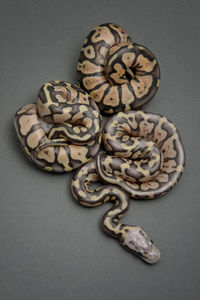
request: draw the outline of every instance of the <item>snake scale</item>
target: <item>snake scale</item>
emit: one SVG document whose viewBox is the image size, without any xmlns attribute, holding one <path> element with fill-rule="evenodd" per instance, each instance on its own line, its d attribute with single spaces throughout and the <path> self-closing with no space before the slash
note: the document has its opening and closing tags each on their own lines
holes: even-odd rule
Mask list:
<svg viewBox="0 0 200 300">
<path fill-rule="evenodd" d="M 126 112 L 120 112 L 110 117 L 104 126 L 103 133 L 103 140 L 104 146 L 107 152 L 99 152 L 96 159 L 86 164 L 77 171 L 72 181 L 72 192 L 81 205 L 88 206 L 97 206 L 109 201 L 114 201 L 114 207 L 103 216 L 103 228 L 109 235 L 117 238 L 124 247 L 130 251 L 138 255 L 147 262 L 152 264 L 158 261 L 160 257 L 160 253 L 142 229 L 137 226 L 132 226 L 118 223 L 118 219 L 127 211 L 128 203 L 126 193 L 132 198 L 137 199 L 151 199 L 163 195 L 173 187 L 178 181 L 183 171 L 185 163 L 185 156 L 183 147 L 180 136 L 174 124 L 165 117 L 151 113 L 146 113 L 142 111 L 130 111 Z M 92 188 L 90 184 L 100 181 L 102 185 L 100 188 Z M 122 197 L 122 192 L 127 191 Z M 106 183 L 105 187 L 102 183 Z"/>
<path fill-rule="evenodd" d="M 101 111 L 107 114 L 111 114 L 122 111 L 140 108 L 154 96 L 159 86 L 160 80 L 160 69 L 157 60 L 154 55 L 150 50 L 143 46 L 132 42 L 128 33 L 118 25 L 110 23 L 105 23 L 94 28 L 89 34 L 85 40 L 81 52 L 77 67 L 77 74 L 79 83 L 82 88 L 88 92 L 92 99 L 96 101 Z"/>
<path fill-rule="evenodd" d="M 102 118 L 98 108 L 94 101 L 82 90 L 79 87 L 63 81 L 52 81 L 44 84 L 39 91 L 37 104 L 29 104 L 17 111 L 14 120 L 15 128 L 21 145 L 23 150 L 30 160 L 45 171 L 61 173 L 71 171 L 79 167 L 93 158 L 97 153 L 99 149 L 101 141 L 101 122 Z"/>
<path fill-rule="evenodd" d="M 114 204 L 112 208 L 105 213 L 103 217 L 102 224 L 104 231 L 110 236 L 116 238 L 123 247 L 129 251 L 137 255 L 146 262 L 150 264 L 156 263 L 160 258 L 160 253 L 153 242 L 140 226 L 127 225 L 119 223 L 119 219 L 125 215 L 129 208 L 130 199 L 127 193 L 119 187 L 112 185 L 104 185 L 98 172 L 99 164 L 98 153 L 97 159 L 95 159 L 83 166 L 76 172 L 72 180 L 72 193 L 81 205 L 88 207 L 95 207 L 110 201 Z M 90 185 L 93 184 L 98 183 L 101 182 L 101 186 L 95 188 Z"/>
<path fill-rule="evenodd" d="M 127 213 L 130 203 L 130 198 L 137 199 L 150 199 L 161 196 L 167 192 L 178 182 L 184 169 L 185 161 L 185 154 L 180 136 L 174 124 L 165 117 L 154 113 L 147 113 L 136 109 L 140 108 L 154 96 L 159 86 L 160 80 L 160 70 L 157 60 L 152 52 L 144 46 L 132 42 L 128 33 L 118 25 L 111 23 L 105 23 L 94 28 L 89 34 L 84 42 L 77 67 L 77 74 L 79 86 L 58 80 L 45 83 L 39 90 L 37 103 L 26 105 L 17 111 L 14 118 L 15 127 L 21 147 L 28 158 L 40 168 L 48 172 L 63 173 L 78 169 L 73 176 L 71 187 L 72 193 L 81 205 L 88 207 L 95 207 L 111 201 L 114 205 L 103 215 L 102 224 L 104 231 L 110 236 L 116 238 L 125 249 L 137 255 L 149 264 L 155 264 L 160 258 L 160 252 L 142 228 L 136 225 L 121 224 L 120 219 Z M 102 130 L 102 118 L 100 112 L 110 115 Z M 103 141 L 104 151 L 99 151 L 102 139 Z"/>
</svg>

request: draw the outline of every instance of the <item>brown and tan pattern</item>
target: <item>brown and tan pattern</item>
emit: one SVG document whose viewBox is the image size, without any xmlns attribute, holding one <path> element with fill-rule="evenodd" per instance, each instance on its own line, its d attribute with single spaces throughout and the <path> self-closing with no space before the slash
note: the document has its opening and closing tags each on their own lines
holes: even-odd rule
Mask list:
<svg viewBox="0 0 200 300">
<path fill-rule="evenodd" d="M 150 199 L 162 195 L 172 188 L 178 181 L 184 169 L 185 161 L 185 156 L 183 147 L 180 136 L 174 124 L 164 117 L 153 113 L 147 113 L 140 111 L 130 111 L 128 112 L 120 112 L 110 118 L 104 126 L 103 137 L 104 146 L 108 153 L 101 153 L 98 157 L 98 171 L 102 179 L 107 182 L 121 186 L 131 197 L 139 199 Z"/>
<path fill-rule="evenodd" d="M 116 186 L 109 185 L 105 186 L 101 185 L 100 187 L 94 187 L 95 183 L 99 183 L 101 179 L 97 172 L 96 160 L 92 160 L 92 161 L 81 167 L 75 174 L 72 181 L 72 192 L 74 196 L 79 202 L 82 205 L 88 207 L 95 207 L 103 204 L 109 201 L 113 203 L 113 207 L 103 215 L 102 225 L 105 232 L 110 236 L 116 238 L 123 247 L 129 251 L 137 255 L 146 262 L 150 264 L 156 263 L 160 258 L 160 253 L 153 242 L 139 226 L 122 224 L 118 221 L 128 212 L 130 202 L 128 194 L 122 189 Z"/>
<path fill-rule="evenodd" d="M 101 116 L 98 108 L 94 101 L 89 97 L 87 93 L 80 89 L 79 87 L 63 81 L 52 81 L 44 84 L 39 91 L 37 104 L 30 104 L 18 110 L 15 115 L 14 122 L 17 134 L 22 148 L 29 159 L 39 167 L 46 171 L 59 173 L 72 171 L 93 158 L 98 151 L 101 143 Z"/>
<path fill-rule="evenodd" d="M 173 187 L 179 180 L 184 168 L 185 162 L 185 156 L 183 147 L 180 136 L 174 124 L 164 117 L 157 114 L 147 113 L 140 111 L 130 111 L 126 112 L 120 112 L 109 118 L 104 127 L 103 134 L 103 140 L 105 148 L 108 152 L 100 152 L 95 159 L 83 166 L 74 176 L 72 182 L 72 192 L 79 203 L 85 206 L 97 206 L 109 201 L 113 202 L 114 206 L 103 216 L 103 228 L 107 234 L 118 239 L 123 246 L 128 250 L 138 255 L 147 262 L 152 264 L 158 261 L 160 257 L 160 253 L 142 229 L 137 226 L 131 226 L 119 223 L 119 220 L 124 214 L 128 210 L 129 196 L 135 199 L 151 199 L 163 195 Z M 94 189 L 94 184 L 98 182 L 101 186 Z"/>
<path fill-rule="evenodd" d="M 112 114 L 117 112 L 140 108 L 154 96 L 159 86 L 160 80 L 160 71 L 158 63 L 154 55 L 150 50 L 143 46 L 132 42 L 128 33 L 118 25 L 110 23 L 105 23 L 94 28 L 89 34 L 85 40 L 81 51 L 79 61 L 77 67 L 77 73 L 79 84 L 97 103 L 101 112 L 108 114 Z"/>
</svg>

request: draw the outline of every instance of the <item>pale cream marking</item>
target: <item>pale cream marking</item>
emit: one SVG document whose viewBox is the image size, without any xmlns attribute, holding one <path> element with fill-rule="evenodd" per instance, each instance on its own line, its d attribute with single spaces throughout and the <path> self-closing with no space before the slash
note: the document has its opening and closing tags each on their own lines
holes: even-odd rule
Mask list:
<svg viewBox="0 0 200 300">
<path fill-rule="evenodd" d="M 122 91 L 122 95 L 121 100 L 122 98 L 122 103 L 127 105 L 131 103 L 133 103 L 134 99 L 134 96 L 128 88 L 129 87 L 125 84 L 123 84 L 121 85 Z"/>
<path fill-rule="evenodd" d="M 147 182 L 143 183 L 140 185 L 141 189 L 145 191 L 151 189 L 156 189 L 160 186 L 159 185 L 157 182 Z"/>
<path fill-rule="evenodd" d="M 119 45 L 120 44 L 116 44 L 114 45 L 111 47 L 110 47 L 109 51 L 108 56 L 113 56 L 113 54 L 121 48 L 121 44 Z M 117 55 L 117 53 L 115 57 L 116 59 Z"/>
<path fill-rule="evenodd" d="M 109 85 L 108 83 L 104 83 L 106 84 L 102 84 L 104 85 L 100 87 L 101 88 L 96 89 L 90 93 L 91 98 L 94 100 L 96 101 L 94 102 L 100 102 L 102 99 L 105 91 Z"/>
<path fill-rule="evenodd" d="M 80 112 L 78 112 L 72 117 L 71 122 L 74 123 L 78 120 L 83 118 L 83 114 Z"/>
<path fill-rule="evenodd" d="M 107 215 L 109 217 L 119 214 L 121 211 L 121 209 L 119 208 L 117 208 L 113 210 L 108 212 Z"/>
<path fill-rule="evenodd" d="M 88 174 L 88 171 L 87 166 L 86 168 L 85 166 L 81 168 L 78 174 L 79 177 L 83 177 L 81 176 Z M 80 175 L 79 176 L 79 174 L 80 174 Z"/>
<path fill-rule="evenodd" d="M 77 70 L 82 72 L 84 74 L 89 74 L 102 71 L 103 73 L 103 68 L 100 66 L 98 66 L 86 60 L 84 60 L 81 64 L 79 61 L 77 68 Z"/>
<path fill-rule="evenodd" d="M 84 118 L 83 123 L 84 121 L 84 123 L 87 128 L 91 128 L 93 123 L 93 122 L 94 121 L 89 118 Z"/>
<path fill-rule="evenodd" d="M 44 170 L 51 172 L 53 169 L 51 166 L 46 166 L 45 165 Z"/>
<path fill-rule="evenodd" d="M 168 161 L 163 163 L 162 170 L 166 171 L 164 172 L 170 173 L 176 171 L 177 165 L 176 161 L 173 159 L 169 160 Z"/>
<path fill-rule="evenodd" d="M 135 53 L 128 52 L 130 53 L 124 53 L 122 56 L 122 62 L 127 66 L 125 67 L 130 68 L 132 65 L 135 58 Z"/>
<path fill-rule="evenodd" d="M 132 182 L 126 181 L 126 184 L 132 188 L 138 190 L 139 188 L 139 184 Z"/>
<path fill-rule="evenodd" d="M 41 138 L 43 138 L 45 136 L 44 131 L 42 128 L 40 128 L 35 131 L 29 134 L 27 138 L 27 142 L 30 148 L 34 149 L 35 148 L 39 145 Z"/>
<path fill-rule="evenodd" d="M 47 83 L 44 84 L 43 90 L 47 99 L 47 103 L 46 105 L 50 106 L 48 105 L 52 104 L 56 106 L 59 106 L 59 103 L 57 102 L 53 102 L 51 97 L 50 92 L 48 89 L 48 87 L 52 87 L 52 84 L 47 82 Z M 44 105 L 45 107 L 45 104 Z"/>
<path fill-rule="evenodd" d="M 109 24 L 109 26 L 119 34 L 120 38 L 120 43 L 124 43 L 122 44 L 126 43 L 126 44 L 128 43 L 129 35 L 124 29 L 120 27 L 116 28 L 115 25 L 116 24 Z"/>
<path fill-rule="evenodd" d="M 78 126 L 74 126 L 74 128 L 73 129 L 76 134 L 79 134 L 80 132 L 80 128 Z"/>
<path fill-rule="evenodd" d="M 25 112 L 26 112 L 31 109 L 34 109 L 32 110 L 37 111 L 37 109 L 36 105 L 32 104 L 29 104 L 23 107 L 19 110 L 17 111 L 17 115 L 22 114 Z"/>
<path fill-rule="evenodd" d="M 86 198 L 87 195 L 84 191 L 80 190 L 78 192 L 80 196 Z"/>
<path fill-rule="evenodd" d="M 102 138 L 102 132 L 99 136 L 98 141 L 99 144 L 101 144 Z"/>
<path fill-rule="evenodd" d="M 174 148 L 174 146 L 173 141 L 177 139 L 177 133 L 174 133 L 173 135 L 164 142 L 161 148 L 162 149 L 164 158 L 175 158 L 177 153 L 177 152 Z"/>
<path fill-rule="evenodd" d="M 141 76 L 137 74 L 137 81 L 133 79 L 130 82 L 134 90 L 136 97 L 140 99 L 141 98 L 148 93 L 149 90 L 152 85 L 153 79 L 152 75 L 149 75 Z"/>
<path fill-rule="evenodd" d="M 79 97 L 77 97 L 77 101 L 78 99 L 77 103 L 88 105 L 90 105 L 89 95 L 88 94 L 80 93 L 79 92 Z"/>
<path fill-rule="evenodd" d="M 112 55 L 113 56 L 109 59 L 108 64 L 109 67 L 112 63 L 118 56 L 119 55 L 116 54 Z M 117 65 L 117 64 L 116 63 L 116 65 Z"/>
<path fill-rule="evenodd" d="M 86 38 L 83 43 L 83 45 L 87 43 L 88 41 L 88 39 Z"/>
<path fill-rule="evenodd" d="M 30 156 L 30 153 L 27 147 L 25 145 L 24 149 L 27 155 Z"/>
<path fill-rule="evenodd" d="M 162 130 L 162 126 L 166 121 L 167 123 L 167 121 L 166 117 L 161 117 L 159 121 L 154 130 L 154 138 L 153 138 L 156 143 L 159 144 L 165 139 L 167 135 L 167 131 L 163 129 Z"/>
<path fill-rule="evenodd" d="M 138 55 L 135 65 L 137 66 L 139 65 L 138 69 L 141 71 L 144 71 L 148 73 L 152 72 L 154 68 L 157 63 L 156 59 L 155 59 L 152 61 L 151 62 L 148 58 L 144 57 L 141 53 L 140 55 Z"/>
<path fill-rule="evenodd" d="M 108 51 L 106 47 L 102 46 L 99 51 L 100 51 L 100 53 L 104 58 L 107 52 Z"/>
<path fill-rule="evenodd" d="M 79 201 L 80 200 L 76 197 L 80 203 L 82 206 L 89 207 L 94 207 L 94 204 L 92 203 L 81 201 Z M 95 206 L 102 205 L 98 203 L 96 204 L 95 205 Z"/>
<path fill-rule="evenodd" d="M 82 132 L 86 132 L 88 130 L 84 127 L 80 127 L 80 128 Z"/>
<path fill-rule="evenodd" d="M 152 168 L 160 159 L 160 155 L 157 153 L 152 153 L 152 155 L 154 158 L 155 159 L 151 159 L 148 163 L 149 167 Z"/>
<path fill-rule="evenodd" d="M 83 163 L 87 162 L 89 160 L 86 156 L 88 152 L 88 150 L 86 146 L 73 145 L 69 145 L 70 153 L 71 158 L 74 160 L 79 160 Z"/>
<path fill-rule="evenodd" d="M 115 83 L 119 84 L 123 84 L 128 82 L 127 78 L 125 76 L 124 78 L 125 71 L 121 65 L 122 64 L 116 63 L 114 66 L 114 70 L 116 71 L 111 72 L 113 73 L 108 74 L 110 78 L 114 80 Z"/>
<path fill-rule="evenodd" d="M 142 168 L 141 167 L 141 161 L 134 161 L 134 163 L 137 167 L 136 171 L 141 173 L 142 175 L 146 177 L 149 176 L 149 170 L 145 170 Z"/>
<path fill-rule="evenodd" d="M 88 111 L 88 107 L 85 105 L 80 105 L 79 110 L 82 114 L 83 113 L 87 111 Z"/>
<path fill-rule="evenodd" d="M 95 29 L 95 33 L 92 35 L 91 40 L 94 43 L 96 43 L 102 40 L 106 41 L 107 44 L 113 45 L 115 42 L 114 36 L 113 35 L 110 31 L 106 26 L 97 26 Z"/>
<path fill-rule="evenodd" d="M 177 168 L 178 173 L 179 172 L 183 172 L 184 168 L 183 165 L 178 165 Z"/>
<path fill-rule="evenodd" d="M 149 134 L 151 133 L 155 125 L 154 123 L 151 123 L 145 120 L 143 121 L 141 121 L 139 125 L 139 130 L 140 134 L 138 134 L 142 137 L 145 137 L 145 139 L 148 135 Z"/>
<path fill-rule="evenodd" d="M 67 171 L 71 171 L 72 169 L 72 167 L 70 167 L 69 162 L 69 157 L 66 151 L 66 148 L 62 147 L 61 148 L 60 146 L 59 151 L 57 158 L 57 161 L 65 167 L 63 168 Z"/>
<path fill-rule="evenodd" d="M 84 54 L 88 59 L 92 59 L 95 58 L 95 51 L 93 46 L 91 45 L 88 46 L 84 48 L 83 47 Z"/>
<path fill-rule="evenodd" d="M 79 179 L 74 180 L 72 181 L 72 185 L 78 189 L 80 189 L 80 183 Z"/>
<path fill-rule="evenodd" d="M 54 147 L 49 146 L 39 151 L 39 153 L 37 155 L 38 159 L 43 159 L 47 161 L 48 162 L 52 163 L 56 160 L 55 159 Z"/>
<path fill-rule="evenodd" d="M 104 98 L 103 103 L 106 105 L 110 106 L 115 107 L 119 105 L 119 96 L 117 88 L 117 86 L 112 86 L 110 89 L 110 90 L 106 96 Z"/>
<path fill-rule="evenodd" d="M 91 77 L 87 76 L 83 78 L 83 85 L 85 86 L 86 90 L 90 90 L 95 88 L 98 84 L 104 83 L 106 82 L 106 78 L 101 76 L 93 76 Z"/>
<path fill-rule="evenodd" d="M 114 110 L 113 112 L 113 109 L 106 110 L 105 108 L 104 112 L 108 114 L 113 114 Z"/>
<path fill-rule="evenodd" d="M 100 130 L 99 120 L 95 119 L 94 121 L 95 129 L 95 133 L 98 133 Z"/>
<path fill-rule="evenodd" d="M 169 178 L 168 174 L 162 173 L 158 174 L 159 175 L 155 178 L 160 182 L 163 183 L 168 182 Z"/>
<path fill-rule="evenodd" d="M 22 135 L 24 135 L 24 136 L 29 132 L 33 125 L 36 125 L 40 124 L 40 123 L 36 114 L 31 114 L 33 115 L 22 115 L 19 119 L 20 128 L 19 128 Z"/>
<path fill-rule="evenodd" d="M 66 107 L 62 109 L 62 114 L 58 114 L 60 113 L 56 114 L 56 112 L 54 115 L 53 113 L 54 122 L 57 123 L 63 123 L 70 119 L 72 117 L 72 113 L 71 115 L 70 112 L 72 109 L 71 107 Z"/>
</svg>

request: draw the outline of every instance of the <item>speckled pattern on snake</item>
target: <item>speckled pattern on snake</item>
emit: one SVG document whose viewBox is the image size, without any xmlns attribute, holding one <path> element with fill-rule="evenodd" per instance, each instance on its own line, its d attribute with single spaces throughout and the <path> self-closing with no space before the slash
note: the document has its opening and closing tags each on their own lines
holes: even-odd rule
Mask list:
<svg viewBox="0 0 200 300">
<path fill-rule="evenodd" d="M 29 104 L 17 111 L 15 115 L 14 122 L 18 137 L 23 150 L 31 161 L 44 170 L 57 173 L 68 172 L 79 167 L 93 158 L 97 153 L 99 149 L 101 141 L 101 124 L 102 118 L 95 102 L 89 97 L 87 93 L 79 88 L 79 87 L 63 81 L 52 81 L 44 84 L 39 91 L 37 104 Z"/>
<path fill-rule="evenodd" d="M 95 27 L 89 34 L 85 40 L 81 51 L 79 61 L 77 67 L 77 73 L 79 84 L 97 103 L 101 112 L 108 114 L 112 114 L 117 112 L 140 108 L 154 96 L 160 84 L 160 70 L 157 60 L 154 55 L 150 50 L 143 46 L 131 41 L 129 34 L 122 28 L 116 24 L 106 23 Z"/>
<path fill-rule="evenodd" d="M 158 249 L 156 248 L 143 230 L 137 226 L 124 225 L 119 223 L 119 218 L 123 216 L 128 209 L 128 195 L 135 199 L 151 199 L 163 195 L 173 187 L 179 179 L 183 171 L 185 163 L 185 156 L 183 147 L 180 136 L 174 124 L 165 117 L 152 113 L 147 113 L 140 111 L 131 111 L 127 112 L 120 112 L 109 118 L 104 127 L 103 134 L 103 140 L 104 146 L 107 152 L 100 152 L 97 156 L 97 158 L 86 164 L 77 171 L 72 182 L 72 191 L 77 200 L 84 206 L 97 206 L 109 201 L 114 201 L 114 206 L 103 216 L 103 229 L 111 236 L 119 239 L 120 243 L 128 250 L 138 255 L 144 260 L 149 263 L 154 263 L 158 261 L 160 257 Z M 90 185 L 99 181 L 108 185 L 95 188 Z"/>
</svg>

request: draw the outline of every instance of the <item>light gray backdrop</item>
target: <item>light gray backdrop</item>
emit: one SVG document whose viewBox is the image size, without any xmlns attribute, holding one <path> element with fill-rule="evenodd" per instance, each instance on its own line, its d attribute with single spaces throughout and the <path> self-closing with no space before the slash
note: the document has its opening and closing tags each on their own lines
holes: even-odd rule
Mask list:
<svg viewBox="0 0 200 300">
<path fill-rule="evenodd" d="M 199 98 L 200 40 L 199 1 L 157 1 L 137 0 L 115 1 L 103 0 L 99 1 L 35 0 L 1 0 L 0 19 L 1 45 L 0 50 L 1 66 L 0 70 L 1 84 L 1 157 L 0 167 L 1 173 L 0 224 L 0 300 L 66 300 L 122 299 L 183 300 L 188 299 L 197 300 L 200 296 L 199 282 L 200 266 L 199 233 L 200 229 L 199 164 L 199 115 L 200 111 Z M 104 22 L 114 22 L 125 28 L 136 42 L 143 44 L 152 50 L 159 60 L 162 78 L 159 90 L 153 100 L 145 107 L 145 111 L 163 114 L 174 122 L 179 130 L 186 150 L 187 162 L 185 171 L 180 181 L 174 189 L 158 200 L 146 201 L 132 201 L 130 210 L 123 221 L 129 224 L 137 224 L 143 227 L 155 242 L 162 254 L 160 262 L 153 266 L 149 266 L 133 255 L 127 252 L 114 240 L 105 235 L 100 226 L 101 216 L 111 206 L 107 205 L 92 209 L 83 208 L 76 203 L 70 192 L 71 175 L 52 175 L 41 171 L 28 162 L 20 148 L 13 127 L 13 116 L 18 108 L 36 100 L 38 90 L 45 81 L 59 79 L 76 83 L 76 65 L 83 41 L 92 28 Z"/>
</svg>

